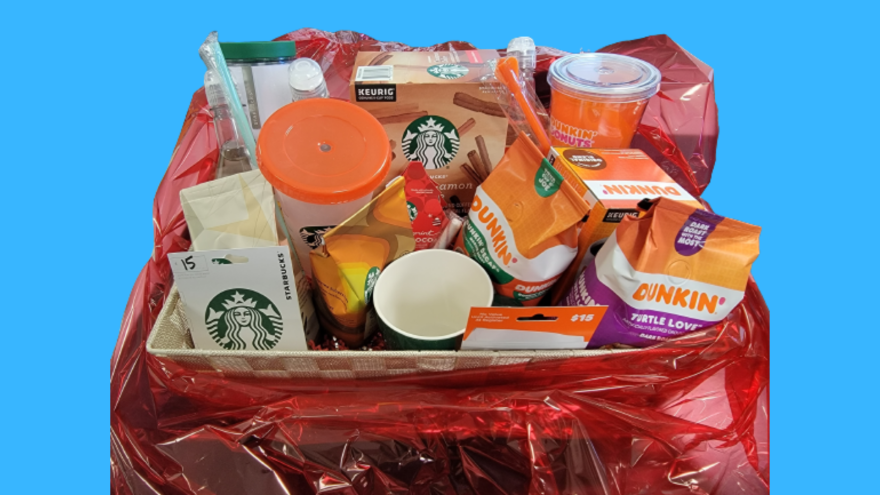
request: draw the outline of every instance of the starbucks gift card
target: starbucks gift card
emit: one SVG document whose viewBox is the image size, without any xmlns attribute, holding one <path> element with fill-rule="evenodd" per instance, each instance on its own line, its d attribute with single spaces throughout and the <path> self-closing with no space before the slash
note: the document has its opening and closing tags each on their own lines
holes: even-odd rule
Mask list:
<svg viewBox="0 0 880 495">
<path fill-rule="evenodd" d="M 214 350 L 258 351 L 307 351 L 306 339 L 295 282 L 292 262 L 287 246 L 175 253 L 168 255 L 176 284 L 189 321 L 195 348 Z"/>
</svg>

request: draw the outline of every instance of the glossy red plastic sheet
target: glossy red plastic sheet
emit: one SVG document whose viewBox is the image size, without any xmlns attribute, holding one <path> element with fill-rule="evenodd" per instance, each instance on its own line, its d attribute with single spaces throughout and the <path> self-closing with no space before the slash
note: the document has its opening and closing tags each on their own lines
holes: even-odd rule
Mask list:
<svg viewBox="0 0 880 495">
<path fill-rule="evenodd" d="M 411 493 L 438 494 L 749 494 L 769 492 L 769 312 L 755 284 L 750 282 L 743 304 L 720 325 L 647 349 L 608 356 L 367 381 L 248 381 L 192 372 L 146 354 L 145 340 L 172 284 L 166 254 L 190 247 L 177 192 L 211 178 L 218 153 L 203 90 L 195 93 L 170 165 L 157 193 L 154 206 L 155 243 L 153 255 L 134 284 L 111 365 L 111 492 L 121 494 L 278 494 L 323 493 L 346 494 Z M 666 166 L 689 167 L 681 171 L 698 191 L 709 183 L 715 145 L 706 135 L 717 130 L 710 70 L 707 82 L 690 81 L 707 95 L 700 109 L 674 104 L 650 107 L 640 131 L 656 152 L 669 157 Z M 356 33 L 299 30 L 284 37 L 296 40 L 300 55 L 318 59 L 327 70 L 332 94 L 343 97 L 355 51 L 366 46 L 377 49 L 406 48 L 398 44 L 381 43 Z M 642 57 L 681 58 L 672 68 L 697 62 L 665 37 L 653 37 L 608 47 Z M 695 149 L 682 146 L 691 137 L 674 133 L 678 120 L 703 120 L 704 138 Z M 542 77 L 551 59 L 563 53 L 542 48 L 539 67 Z M 663 92 L 673 77 L 664 72 Z"/>
</svg>

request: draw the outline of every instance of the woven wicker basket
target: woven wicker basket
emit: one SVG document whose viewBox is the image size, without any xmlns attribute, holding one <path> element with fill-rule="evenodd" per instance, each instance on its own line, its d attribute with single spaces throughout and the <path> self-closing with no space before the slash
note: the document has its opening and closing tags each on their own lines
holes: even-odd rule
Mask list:
<svg viewBox="0 0 880 495">
<path fill-rule="evenodd" d="M 184 309 L 175 285 L 172 289 L 147 341 L 147 351 L 158 357 L 171 360 L 188 369 L 205 372 L 218 372 L 229 377 L 275 378 L 308 378 L 333 379 L 371 378 L 396 375 L 415 374 L 530 363 L 535 361 L 594 356 L 623 351 L 585 350 L 527 351 L 271 351 L 235 351 L 194 349 Z"/>
</svg>

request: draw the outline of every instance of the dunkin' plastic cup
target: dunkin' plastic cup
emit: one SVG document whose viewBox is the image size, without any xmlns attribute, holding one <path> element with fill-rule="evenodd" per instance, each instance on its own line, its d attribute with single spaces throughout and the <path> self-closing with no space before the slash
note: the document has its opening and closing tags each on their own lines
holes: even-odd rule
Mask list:
<svg viewBox="0 0 880 495">
<path fill-rule="evenodd" d="M 292 242 L 306 274 L 311 278 L 312 272 L 308 253 L 321 244 L 323 234 L 354 214 L 371 200 L 373 191 L 384 182 L 392 159 L 389 141 L 383 127 L 371 114 L 352 104 L 339 100 L 319 98 L 303 100 L 286 105 L 274 113 L 265 123 L 257 144 L 257 159 L 261 172 L 272 185 Z"/>
<path fill-rule="evenodd" d="M 558 59 L 551 65 L 548 76 L 548 82 L 551 87 L 551 144 L 555 146 L 567 146 L 587 148 L 629 148 L 649 99 L 657 93 L 661 79 L 660 71 L 652 65 L 636 58 L 616 54 L 594 53 L 571 54 Z"/>
</svg>

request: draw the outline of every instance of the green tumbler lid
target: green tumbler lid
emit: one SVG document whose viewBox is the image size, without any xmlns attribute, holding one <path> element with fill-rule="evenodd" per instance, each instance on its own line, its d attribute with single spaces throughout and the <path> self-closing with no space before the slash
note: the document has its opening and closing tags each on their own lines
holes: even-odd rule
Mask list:
<svg viewBox="0 0 880 495">
<path fill-rule="evenodd" d="M 242 61 L 266 59 L 292 58 L 296 55 L 295 41 L 271 41 L 269 42 L 224 42 L 220 43 L 221 49 L 225 58 L 231 61 Z"/>
</svg>

